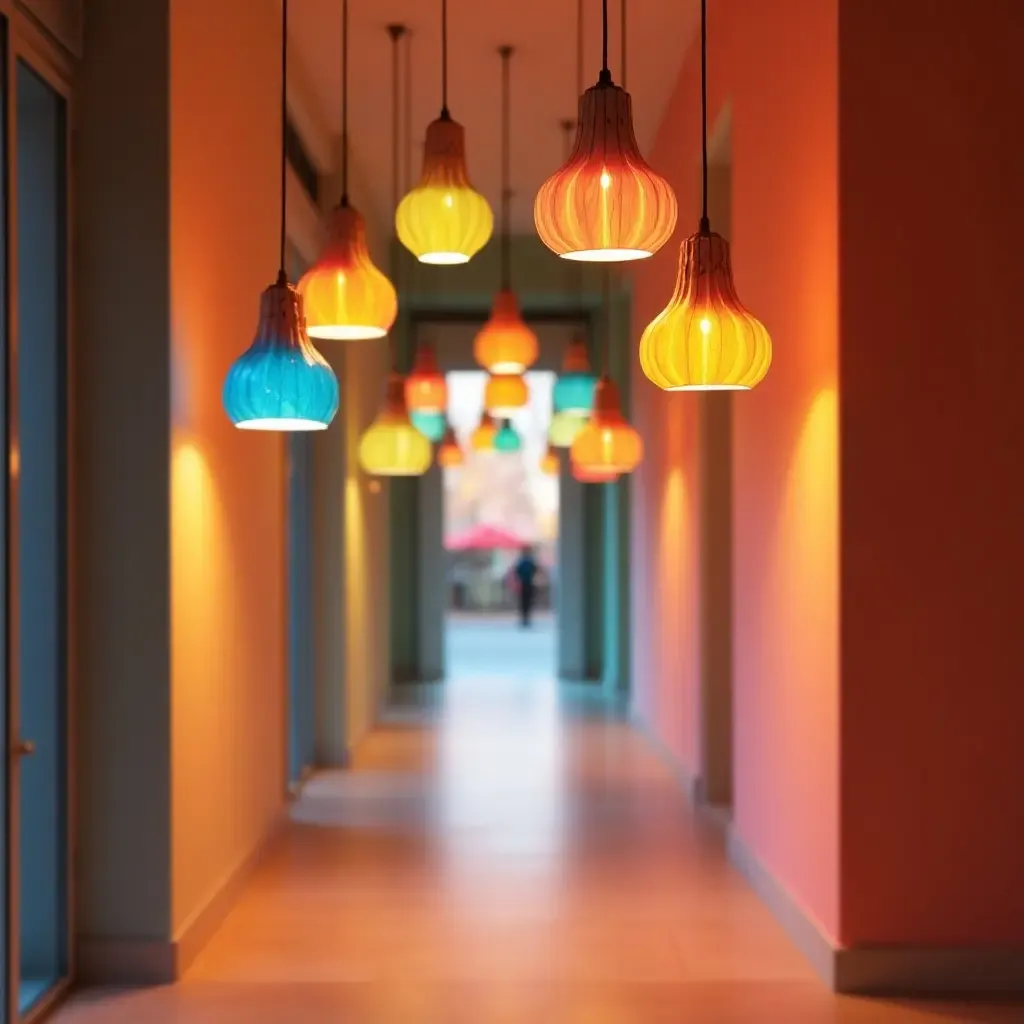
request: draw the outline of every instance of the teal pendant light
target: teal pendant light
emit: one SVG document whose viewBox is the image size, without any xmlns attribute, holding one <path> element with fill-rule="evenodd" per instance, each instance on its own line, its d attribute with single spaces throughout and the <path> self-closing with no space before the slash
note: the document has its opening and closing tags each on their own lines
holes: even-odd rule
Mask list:
<svg viewBox="0 0 1024 1024">
<path fill-rule="evenodd" d="M 495 435 L 493 445 L 495 451 L 508 454 L 518 452 L 522 446 L 522 439 L 509 420 L 505 418 Z"/>
<path fill-rule="evenodd" d="M 447 425 L 446 415 L 444 411 L 437 412 L 429 411 L 411 410 L 409 414 L 410 420 L 417 430 L 433 443 L 437 443 L 444 437 Z"/>
</svg>

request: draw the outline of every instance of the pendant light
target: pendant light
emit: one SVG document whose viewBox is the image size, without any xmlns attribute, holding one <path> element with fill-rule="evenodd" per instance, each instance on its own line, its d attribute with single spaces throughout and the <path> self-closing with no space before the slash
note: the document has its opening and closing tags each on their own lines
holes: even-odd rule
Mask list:
<svg viewBox="0 0 1024 1024">
<path fill-rule="evenodd" d="M 442 105 L 440 116 L 427 127 L 420 181 L 404 197 L 396 209 L 395 222 L 399 239 L 422 263 L 449 265 L 468 262 L 488 241 L 493 229 L 493 216 L 489 203 L 470 185 L 465 156 L 465 128 L 451 118 L 447 103 L 447 0 L 441 0 L 442 16 Z"/>
<path fill-rule="evenodd" d="M 484 404 L 487 411 L 497 418 L 507 417 L 527 404 L 529 397 L 528 387 L 524 378 L 516 374 L 497 374 L 489 376 L 485 388 Z"/>
<path fill-rule="evenodd" d="M 387 380 L 383 407 L 373 422 L 360 439 L 358 453 L 360 464 L 367 473 L 379 476 L 417 476 L 427 472 L 431 463 L 432 453 L 430 441 L 411 423 L 406 403 L 405 381 L 397 369 L 397 352 L 393 335 L 390 342 L 392 368 Z M 398 74 L 399 42 L 404 33 L 402 26 L 389 26 L 388 31 L 392 39 L 393 99 L 392 113 L 393 127 L 393 190 L 398 193 L 398 139 L 399 125 Z"/>
<path fill-rule="evenodd" d="M 411 410 L 409 414 L 409 418 L 414 427 L 430 441 L 436 443 L 443 438 L 446 426 L 446 417 L 444 412 L 426 412 Z"/>
<path fill-rule="evenodd" d="M 548 435 L 549 442 L 557 448 L 570 448 L 576 437 L 586 424 L 589 415 L 566 412 L 556 412 L 553 417 L 549 428 Z"/>
<path fill-rule="evenodd" d="M 560 462 L 557 449 L 549 443 L 545 451 L 540 460 L 539 467 L 542 473 L 546 475 L 557 476 L 560 469 Z"/>
<path fill-rule="evenodd" d="M 253 343 L 230 367 L 223 387 L 222 403 L 231 421 L 240 429 L 288 432 L 326 429 L 335 416 L 339 403 L 339 387 L 334 372 L 310 341 L 306 333 L 302 297 L 289 283 L 285 268 L 286 230 L 287 27 L 288 23 L 288 0 L 282 0 L 281 129 L 281 191 L 280 268 L 276 282 L 261 293 L 259 326 Z"/>
<path fill-rule="evenodd" d="M 415 413 L 444 413 L 447 405 L 447 388 L 445 375 L 439 369 L 433 347 L 429 342 L 422 341 L 418 344 L 412 370 L 406 379 L 406 397 L 408 408 Z"/>
<path fill-rule="evenodd" d="M 596 388 L 594 409 L 589 419 L 572 442 L 570 456 L 573 464 L 588 474 L 622 474 L 632 472 L 642 459 L 643 447 L 639 433 L 628 423 L 622 413 L 618 388 L 608 375 L 610 330 L 609 274 L 605 269 L 605 309 L 606 323 L 603 359 L 604 370 Z"/>
<path fill-rule="evenodd" d="M 436 458 L 437 464 L 443 468 L 455 468 L 461 466 L 465 460 L 464 454 L 452 427 L 448 425 L 437 451 Z"/>
<path fill-rule="evenodd" d="M 624 262 L 649 257 L 666 243 L 674 230 L 677 216 L 676 196 L 666 180 L 653 170 L 642 157 L 634 134 L 630 97 L 624 88 L 614 84 L 608 65 L 608 1 L 602 0 L 603 66 L 597 83 L 580 96 L 577 131 L 573 150 L 567 162 L 540 187 L 534 202 L 535 227 L 545 245 L 564 258 L 592 262 Z M 579 0 L 578 36 L 582 39 L 582 0 Z"/>
<path fill-rule="evenodd" d="M 339 204 L 332 213 L 327 240 L 316 262 L 299 282 L 298 288 L 304 299 L 308 332 L 312 338 L 328 340 L 362 340 L 384 338 L 397 317 L 397 296 L 393 284 L 372 262 L 367 244 L 365 218 L 349 203 L 348 186 L 349 148 L 348 129 L 348 0 L 342 0 L 342 192 Z"/>
<path fill-rule="evenodd" d="M 495 451 L 506 454 L 518 453 L 522 446 L 522 439 L 507 417 L 502 422 L 494 437 L 493 446 Z"/>
<path fill-rule="evenodd" d="M 471 446 L 476 451 L 483 452 L 493 450 L 495 436 L 497 432 L 497 427 L 492 416 L 484 410 L 482 414 L 478 425 L 471 434 Z"/>
<path fill-rule="evenodd" d="M 522 319 L 515 294 L 511 288 L 510 268 L 511 258 L 511 238 L 510 209 L 512 194 L 510 179 L 510 64 L 513 48 L 505 45 L 498 49 L 502 62 L 502 187 L 500 274 L 500 287 L 494 298 L 491 316 L 474 338 L 474 357 L 479 364 L 493 374 L 520 374 L 537 360 L 538 342 L 536 335 Z"/>
<path fill-rule="evenodd" d="M 573 414 L 584 417 L 591 413 L 594 403 L 594 395 L 597 381 L 591 370 L 585 339 L 577 335 L 570 342 L 564 355 L 562 369 L 553 388 L 553 401 L 556 412 Z"/>
<path fill-rule="evenodd" d="M 581 467 L 574 463 L 571 463 L 571 472 L 574 479 L 580 483 L 591 484 L 611 483 L 619 480 L 619 474 L 612 470 L 598 470 Z"/>
<path fill-rule="evenodd" d="M 647 326 L 640 340 L 639 353 L 643 373 L 662 390 L 748 390 L 764 380 L 772 360 L 772 343 L 765 326 L 740 303 L 733 279 L 729 245 L 725 238 L 711 230 L 708 214 L 707 83 L 706 71 L 707 57 L 706 0 L 701 0 L 701 98 L 702 120 L 702 212 L 698 232 L 682 241 L 676 287 L 667 307 Z"/>
</svg>

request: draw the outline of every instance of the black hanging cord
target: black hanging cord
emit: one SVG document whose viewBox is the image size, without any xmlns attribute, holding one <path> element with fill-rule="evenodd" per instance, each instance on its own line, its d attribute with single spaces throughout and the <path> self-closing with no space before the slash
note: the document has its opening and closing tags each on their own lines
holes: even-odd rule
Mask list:
<svg viewBox="0 0 1024 1024">
<path fill-rule="evenodd" d="M 442 101 L 441 120 L 451 120 L 447 100 L 448 96 L 447 87 L 448 82 L 447 59 L 448 42 L 447 37 L 447 0 L 442 0 Z"/>
<path fill-rule="evenodd" d="M 286 194 L 287 172 L 287 125 L 288 121 L 287 104 L 287 39 L 288 17 L 288 0 L 282 0 L 281 65 L 281 177 L 280 183 L 281 195 L 280 256 L 278 284 L 287 283 L 286 263 Z"/>
<path fill-rule="evenodd" d="M 348 0 L 343 0 L 342 5 L 342 149 L 342 187 L 341 206 L 348 206 L 348 174 L 349 152 L 348 127 L 348 65 L 349 61 L 348 34 Z"/>
<path fill-rule="evenodd" d="M 599 84 L 608 85 L 612 84 L 612 78 L 608 63 L 608 0 L 602 0 L 602 69 L 599 76 Z"/>
<path fill-rule="evenodd" d="M 510 208 L 512 195 L 510 181 L 510 60 L 514 51 L 511 46 L 506 45 L 498 48 L 502 61 L 502 175 L 501 210 L 502 224 L 501 247 L 501 288 L 506 291 L 510 286 Z"/>
<path fill-rule="evenodd" d="M 620 76 L 620 83 L 622 88 L 626 89 L 627 49 L 627 0 L 620 0 L 620 25 L 621 47 Z"/>
<path fill-rule="evenodd" d="M 707 0 L 701 0 L 701 94 L 702 116 L 702 214 L 700 222 L 700 233 L 706 235 L 710 233 L 710 225 L 708 213 L 708 156 L 707 133 L 707 110 L 708 106 L 707 91 Z"/>
</svg>

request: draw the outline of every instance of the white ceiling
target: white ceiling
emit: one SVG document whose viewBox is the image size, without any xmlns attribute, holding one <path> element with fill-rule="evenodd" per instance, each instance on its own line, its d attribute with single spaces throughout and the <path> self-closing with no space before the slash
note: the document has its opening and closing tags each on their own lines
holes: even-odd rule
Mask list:
<svg viewBox="0 0 1024 1024">
<path fill-rule="evenodd" d="M 449 106 L 453 117 L 466 126 L 469 171 L 474 184 L 496 207 L 500 191 L 500 61 L 496 48 L 504 43 L 517 47 L 511 67 L 513 220 L 516 230 L 532 230 L 532 201 L 539 184 L 561 163 L 563 142 L 559 121 L 576 114 L 576 0 L 449 0 Z M 352 197 L 367 215 L 389 220 L 391 201 L 391 42 L 385 26 L 400 22 L 410 29 L 412 98 L 413 178 L 418 176 L 424 127 L 440 113 L 440 0 L 349 0 L 350 33 L 349 114 L 353 159 L 373 195 Z M 627 86 L 633 98 L 636 133 L 642 149 L 649 149 L 697 23 L 697 0 L 633 0 L 628 6 Z M 292 0 L 290 36 L 329 120 L 341 132 L 341 0 Z M 584 0 L 584 86 L 595 83 L 601 60 L 600 0 Z M 610 0 L 610 64 L 615 80 L 621 84 L 620 0 Z"/>
</svg>

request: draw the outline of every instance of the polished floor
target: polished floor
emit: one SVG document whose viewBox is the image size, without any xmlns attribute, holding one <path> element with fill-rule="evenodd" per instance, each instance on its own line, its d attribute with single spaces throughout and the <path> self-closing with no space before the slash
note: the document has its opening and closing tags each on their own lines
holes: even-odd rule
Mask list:
<svg viewBox="0 0 1024 1024">
<path fill-rule="evenodd" d="M 720 830 L 691 816 L 671 773 L 624 719 L 578 715 L 546 676 L 484 673 L 448 685 L 440 714 L 382 729 L 363 743 L 352 771 L 316 776 L 294 806 L 287 830 L 228 920 L 180 986 L 127 993 L 82 993 L 56 1017 L 59 1024 L 281 1024 L 680 1024 L 838 1024 L 1024 1021 L 1021 1008 L 941 1008 L 835 998 L 826 991 L 724 857 Z"/>
</svg>

